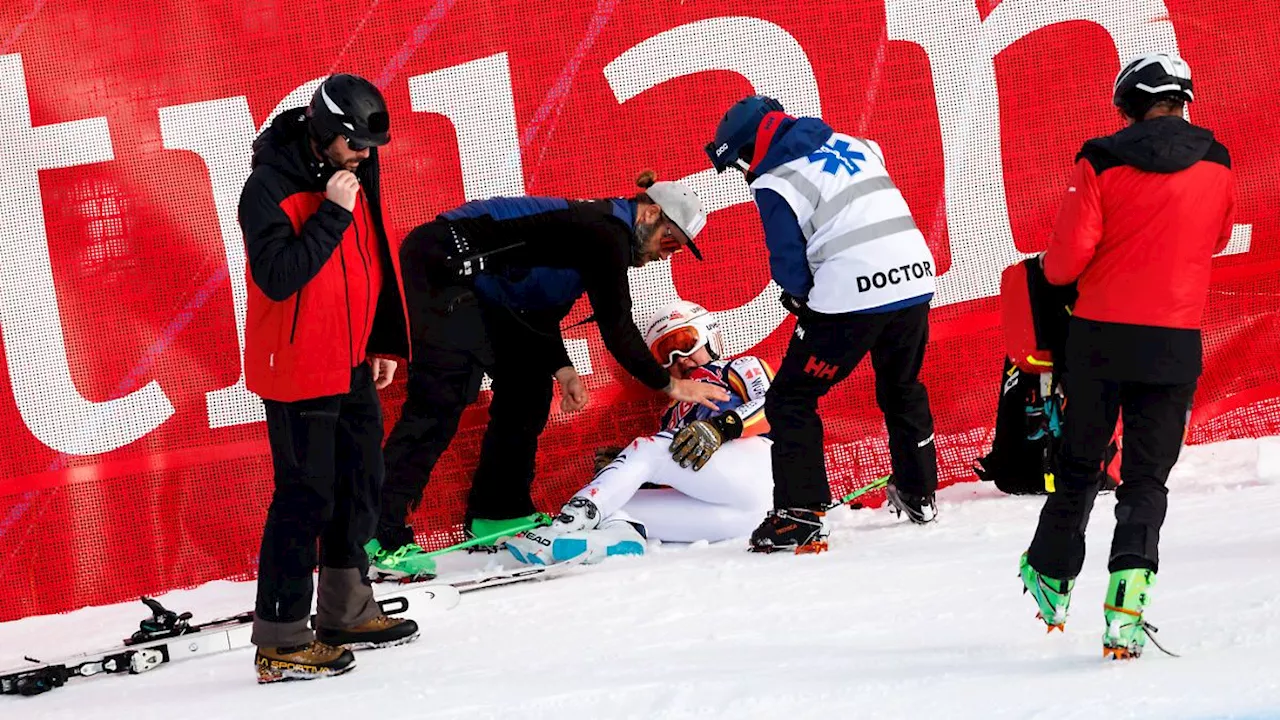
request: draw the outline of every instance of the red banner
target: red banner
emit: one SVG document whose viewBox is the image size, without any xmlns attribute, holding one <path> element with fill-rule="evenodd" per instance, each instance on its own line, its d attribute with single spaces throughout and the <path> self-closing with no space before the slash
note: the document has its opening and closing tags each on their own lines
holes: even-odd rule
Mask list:
<svg viewBox="0 0 1280 720">
<path fill-rule="evenodd" d="M 1271 0 L 1064 2 L 1053 0 L 879 0 L 713 3 L 367 1 L 30 1 L 0 7 L 0 156 L 7 171 L 0 183 L 0 353 L 0 620 L 125 599 L 218 578 L 252 576 L 271 482 L 261 403 L 243 388 L 240 363 L 245 291 L 244 250 L 234 213 L 256 133 L 280 110 L 305 104 L 320 78 L 337 71 L 361 73 L 381 86 L 391 107 L 393 141 L 382 156 L 389 231 L 397 235 L 468 199 L 497 195 L 628 196 L 640 169 L 691 182 L 712 211 L 700 264 L 685 256 L 633 272 L 637 319 L 678 295 L 722 313 L 730 350 L 779 360 L 791 326 L 770 279 L 760 226 L 741 177 L 711 173 L 703 149 L 724 109 L 751 90 L 778 96 L 792 114 L 819 115 L 841 131 L 877 139 L 941 270 L 926 370 L 945 481 L 967 480 L 993 423 L 1001 357 L 995 294 L 1003 267 L 1043 247 L 1075 154 L 1084 140 L 1119 128 L 1109 89 L 1122 59 L 1153 50 L 1178 51 L 1192 66 L 1197 98 L 1189 113 L 1232 151 L 1240 198 L 1233 242 L 1217 261 L 1206 319 L 1206 363 L 1191 436 L 1194 443 L 1275 431 L 1280 422 L 1278 300 L 1280 121 L 1273 111 L 1272 59 L 1280 52 L 1280 12 Z M 588 479 L 591 448 L 653 432 L 660 400 L 622 375 L 589 324 L 569 331 L 569 349 L 594 394 L 591 408 L 573 419 L 554 414 L 542 442 L 536 498 L 551 510 Z M 867 367 L 823 401 L 830 473 L 837 491 L 865 482 L 888 468 L 883 426 L 875 406 Z M 416 522 L 424 544 L 440 546 L 454 539 L 486 414 L 482 398 L 438 469 Z M 404 394 L 399 382 L 384 394 L 389 425 Z"/>
</svg>

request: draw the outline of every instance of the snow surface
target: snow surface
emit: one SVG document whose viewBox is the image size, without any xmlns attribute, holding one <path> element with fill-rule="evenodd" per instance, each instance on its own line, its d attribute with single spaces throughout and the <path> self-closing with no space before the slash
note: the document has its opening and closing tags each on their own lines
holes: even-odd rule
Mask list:
<svg viewBox="0 0 1280 720">
<path fill-rule="evenodd" d="M 832 551 L 818 556 L 750 555 L 736 543 L 652 546 L 646 558 L 616 558 L 559 578 L 466 594 L 456 609 L 430 618 L 421 640 L 409 646 L 360 653 L 356 670 L 338 679 L 256 686 L 250 648 L 164 666 L 145 675 L 90 678 L 35 698 L 0 697 L 0 719 L 331 717 L 371 718 L 735 718 L 1052 718 L 1280 718 L 1280 521 L 1280 484 L 1259 480 L 1258 442 L 1245 440 L 1187 449 L 1171 480 L 1171 507 L 1162 542 L 1163 567 L 1147 617 L 1162 629 L 1157 638 L 1182 658 L 1167 657 L 1152 648 L 1138 661 L 1117 664 L 1100 657 L 1101 611 L 1114 501 L 1100 497 L 1089 533 L 1091 549 L 1065 633 L 1046 634 L 1017 578 L 1017 560 L 1033 532 L 1041 499 L 1005 497 L 988 484 L 965 483 L 942 492 L 938 524 L 914 527 L 880 509 L 833 513 Z M 146 610 L 138 602 L 0 624 L 0 668 L 20 666 L 22 654 L 50 657 L 109 645 L 135 629 Z M 195 611 L 198 620 L 249 608 L 253 584 L 221 582 L 161 597 L 169 607 Z M 454 569 L 493 559 L 474 555 L 449 559 Z"/>
</svg>

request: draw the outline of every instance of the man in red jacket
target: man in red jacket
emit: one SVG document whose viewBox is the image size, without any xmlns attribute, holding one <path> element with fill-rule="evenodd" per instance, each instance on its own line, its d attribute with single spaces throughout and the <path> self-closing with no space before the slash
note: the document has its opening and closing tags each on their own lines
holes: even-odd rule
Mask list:
<svg viewBox="0 0 1280 720">
<path fill-rule="evenodd" d="M 1112 99 L 1130 125 L 1113 135 L 1084 143 L 1049 246 L 1042 258 L 1045 275 L 1052 285 L 1078 284 L 1079 295 L 1069 327 L 1064 360 L 1065 416 L 1059 478 L 1043 509 L 1033 541 L 1021 562 L 1021 577 L 1050 629 L 1064 625 L 1074 580 L 1084 564 L 1086 524 L 1096 495 L 1097 470 L 1119 416 L 1123 421 L 1124 436 L 1121 484 L 1117 491 L 1116 526 L 1109 558 L 1110 581 L 1104 606 L 1104 654 L 1123 659 L 1140 655 L 1151 629 L 1142 616 L 1158 569 L 1158 538 L 1167 510 L 1166 480 L 1179 455 L 1201 364 L 1201 318 L 1210 282 L 1212 256 L 1224 248 L 1231 235 L 1235 190 L 1228 152 L 1208 130 L 1184 121 L 1184 104 L 1194 99 L 1188 64 L 1174 56 L 1156 53 L 1134 59 L 1117 76 Z"/>
<path fill-rule="evenodd" d="M 408 355 L 407 316 L 399 281 L 398 254 L 389 246 L 382 223 L 376 148 L 390 141 L 386 103 L 377 88 L 363 78 L 339 73 L 323 81 L 307 107 L 283 111 L 254 143 L 253 169 L 240 197 L 239 216 L 248 254 L 248 305 L 244 362 L 247 387 L 263 398 L 274 468 L 274 492 L 263 533 L 253 634 L 259 683 L 341 674 L 355 667 L 350 648 L 381 647 L 415 640 L 419 628 L 411 621 L 390 619 L 380 612 L 367 578 L 368 559 L 362 546 L 374 532 L 383 473 L 381 410 L 377 391 L 391 382 L 396 363 L 373 354 Z M 316 561 L 320 564 L 315 633 L 309 624 Z"/>
</svg>

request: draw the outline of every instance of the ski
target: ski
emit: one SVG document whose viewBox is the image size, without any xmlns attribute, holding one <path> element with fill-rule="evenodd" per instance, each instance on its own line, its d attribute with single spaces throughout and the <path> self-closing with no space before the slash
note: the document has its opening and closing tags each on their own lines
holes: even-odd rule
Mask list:
<svg viewBox="0 0 1280 720">
<path fill-rule="evenodd" d="M 451 579 L 445 583 L 455 588 L 461 593 L 471 592 L 488 588 L 536 580 L 547 580 L 564 574 L 571 569 L 580 566 L 581 562 L 574 560 L 549 565 L 521 567 L 491 571 L 482 571 L 479 577 Z"/>
<path fill-rule="evenodd" d="M 253 612 L 248 612 L 199 624 L 190 624 L 191 612 L 177 613 L 166 609 L 153 599 L 143 598 L 153 616 L 142 622 L 139 630 L 116 648 L 74 656 L 46 664 L 27 657 L 38 666 L 0 672 L 0 694 L 32 696 L 60 687 L 72 679 L 105 674 L 140 674 L 167 663 L 215 654 L 249 646 L 252 630 Z M 422 617 L 425 613 L 453 609 L 460 601 L 460 590 L 448 584 L 426 584 L 416 587 L 396 587 L 375 595 L 383 614 Z"/>
<path fill-rule="evenodd" d="M 190 623 L 192 613 L 170 611 L 152 598 L 141 598 L 153 614 L 141 622 L 139 630 L 117 647 L 102 651 L 81 654 L 45 664 L 28 657 L 36 666 L 0 672 L 0 694 L 35 696 L 66 684 L 69 680 L 104 674 L 138 674 L 168 663 L 215 654 L 250 646 L 253 616 L 251 611 L 202 623 Z M 374 584 L 375 596 L 383 613 L 390 615 L 403 614 L 420 617 L 423 612 L 450 610 L 459 603 L 461 594 L 517 583 L 555 578 L 582 563 L 574 561 L 543 566 L 464 572 L 423 582 Z"/>
<path fill-rule="evenodd" d="M 543 566 L 519 566 L 514 568 L 480 569 L 469 571 L 460 571 L 423 580 L 401 579 L 387 579 L 375 581 L 375 588 L 383 586 L 407 588 L 446 585 L 453 587 L 461 593 L 472 592 L 489 588 L 536 580 L 547 580 L 561 575 L 571 568 L 583 564 L 578 558 L 569 561 Z"/>
</svg>

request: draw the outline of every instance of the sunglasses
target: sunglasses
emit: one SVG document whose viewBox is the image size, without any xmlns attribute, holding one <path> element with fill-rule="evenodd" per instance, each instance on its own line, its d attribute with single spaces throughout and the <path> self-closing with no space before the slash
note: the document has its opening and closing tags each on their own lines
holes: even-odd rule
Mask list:
<svg viewBox="0 0 1280 720">
<path fill-rule="evenodd" d="M 659 247 L 661 251 L 676 254 L 688 248 L 698 260 L 702 260 L 702 256 L 699 250 L 690 238 L 682 240 L 676 235 L 674 230 L 675 224 L 664 214 L 662 219 L 666 226 L 660 241 Z"/>
<path fill-rule="evenodd" d="M 357 152 L 374 147 L 374 145 L 365 143 L 353 138 L 343 135 L 349 149 L 353 151 Z"/>
<path fill-rule="evenodd" d="M 683 251 L 685 245 L 674 233 L 669 224 L 665 229 L 660 242 L 660 249 L 663 251 L 668 251 L 673 253 L 677 253 Z"/>
</svg>

